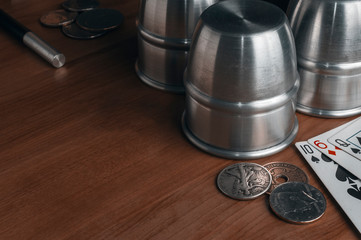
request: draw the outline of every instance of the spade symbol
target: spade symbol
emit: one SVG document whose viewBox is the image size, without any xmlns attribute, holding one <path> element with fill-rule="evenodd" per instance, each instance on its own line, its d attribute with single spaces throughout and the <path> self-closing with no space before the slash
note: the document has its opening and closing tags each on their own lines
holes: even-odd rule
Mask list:
<svg viewBox="0 0 361 240">
<path fill-rule="evenodd" d="M 354 197 L 360 200 L 361 200 L 361 189 L 356 189 L 350 188 L 347 190 L 348 194 L 349 194 Z"/>
<path fill-rule="evenodd" d="M 356 183 L 352 180 L 357 180 L 358 178 L 352 174 L 342 167 L 340 166 L 338 166 L 336 173 L 336 178 L 341 181 L 344 182 L 348 181 L 352 188 L 348 188 L 347 190 L 348 194 L 357 199 L 361 200 L 361 187 L 359 188 L 357 188 L 357 184 L 353 184 Z"/>
<path fill-rule="evenodd" d="M 355 148 L 351 148 L 351 149 L 355 154 L 359 154 L 360 152 L 360 150 Z"/>
<path fill-rule="evenodd" d="M 337 169 L 336 174 L 335 174 L 337 179 L 340 181 L 344 182 L 348 180 L 350 181 L 355 180 L 359 179 L 358 178 L 339 165 Z"/>
<path fill-rule="evenodd" d="M 312 156 L 311 160 L 316 163 L 318 163 L 320 160 L 316 157 Z"/>
<path fill-rule="evenodd" d="M 333 160 L 324 154 L 322 152 L 321 157 L 325 162 L 332 162 Z"/>
</svg>

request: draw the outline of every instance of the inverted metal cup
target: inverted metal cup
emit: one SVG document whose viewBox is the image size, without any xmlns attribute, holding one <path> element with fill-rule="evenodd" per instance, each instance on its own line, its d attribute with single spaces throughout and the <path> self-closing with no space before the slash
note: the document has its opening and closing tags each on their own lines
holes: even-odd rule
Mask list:
<svg viewBox="0 0 361 240">
<path fill-rule="evenodd" d="M 184 77 L 184 82 L 186 91 L 186 105 L 182 123 L 184 133 L 193 144 L 205 151 L 218 156 L 234 159 L 248 159 L 264 157 L 279 152 L 288 146 L 296 136 L 298 129 L 298 123 L 295 114 L 295 100 L 299 86 L 299 82 L 294 41 L 287 17 L 281 9 L 269 3 L 255 0 L 229 0 L 215 4 L 204 11 L 199 20 L 193 36 L 188 64 Z"/>
<path fill-rule="evenodd" d="M 361 14 L 361 1 L 323 0 L 314 0 L 310 1 L 300 0 L 291 0 L 287 13 L 294 34 L 298 58 L 298 68 L 301 80 L 301 84 L 297 100 L 297 111 L 310 115 L 333 118 L 342 117 L 347 117 L 361 113 Z"/>
<path fill-rule="evenodd" d="M 136 71 L 141 80 L 152 87 L 163 90 L 173 92 L 184 92 L 183 77 L 183 73 L 186 65 L 192 34 L 199 17 L 206 8 L 219 0 L 174 0 L 170 1 L 160 0 L 140 0 L 140 6 L 137 20 L 138 38 L 138 58 L 136 64 Z"/>
</svg>

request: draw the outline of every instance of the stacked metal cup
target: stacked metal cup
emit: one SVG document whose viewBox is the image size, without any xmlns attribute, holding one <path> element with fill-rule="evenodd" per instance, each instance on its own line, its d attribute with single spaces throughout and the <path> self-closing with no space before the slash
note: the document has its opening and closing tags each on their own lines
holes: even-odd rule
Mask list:
<svg viewBox="0 0 361 240">
<path fill-rule="evenodd" d="M 184 92 L 183 79 L 183 74 L 186 64 L 193 31 L 199 17 L 204 10 L 219 0 L 174 0 L 170 1 L 160 0 L 140 0 L 139 14 L 137 19 L 138 39 L 138 59 L 136 65 L 136 71 L 141 80 L 152 87 L 163 90 L 173 92 Z"/>
<path fill-rule="evenodd" d="M 323 0 L 291 0 L 287 12 L 295 38 L 298 60 L 298 67 L 301 80 L 301 84 L 297 101 L 297 110 L 303 113 L 316 116 L 336 118 L 339 117 L 347 117 L 361 113 L 361 18 L 361 1 Z"/>
<path fill-rule="evenodd" d="M 187 67 L 184 80 L 186 92 L 186 107 L 182 121 L 184 133 L 193 144 L 207 152 L 221 157 L 235 159 L 252 159 L 268 156 L 284 149 L 292 142 L 298 132 L 298 124 L 295 112 L 295 100 L 299 86 L 299 76 L 297 70 L 297 60 L 293 36 L 285 13 L 279 8 L 267 2 L 255 0 L 229 0 L 217 3 L 205 10 L 198 21 L 192 40 Z"/>
</svg>

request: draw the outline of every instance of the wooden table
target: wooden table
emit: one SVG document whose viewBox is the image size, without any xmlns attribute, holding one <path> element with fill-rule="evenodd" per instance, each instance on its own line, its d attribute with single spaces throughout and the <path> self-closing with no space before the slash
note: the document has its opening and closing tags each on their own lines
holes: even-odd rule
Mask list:
<svg viewBox="0 0 361 240">
<path fill-rule="evenodd" d="M 184 95 L 164 92 L 149 87 L 140 81 L 134 70 L 137 52 L 135 17 L 137 13 L 138 2 L 134 0 L 111 1 L 101 0 L 101 7 L 119 9 L 125 16 L 125 22 L 120 28 L 100 38 L 92 40 L 75 40 L 67 37 L 58 29 L 47 28 L 39 25 L 39 18 L 46 12 L 60 8 L 61 0 L 46 1 L 34 0 L 1 1 L 0 7 L 63 53 L 68 60 L 63 68 L 56 69 L 0 29 L 0 239 L 77 239 L 308 239 L 359 239 L 360 235 L 295 147 L 294 143 L 285 150 L 272 156 L 252 161 L 261 164 L 278 161 L 291 163 L 300 167 L 308 174 L 311 184 L 320 189 L 327 198 L 327 211 L 319 221 L 306 225 L 296 225 L 284 222 L 275 216 L 270 209 L 266 195 L 250 201 L 237 201 L 226 197 L 217 190 L 215 179 L 220 170 L 235 162 L 210 155 L 191 145 L 181 132 L 180 120 L 184 107 Z M 308 116 L 297 113 L 300 129 L 294 142 L 305 140 L 353 119 L 325 119 Z"/>
</svg>

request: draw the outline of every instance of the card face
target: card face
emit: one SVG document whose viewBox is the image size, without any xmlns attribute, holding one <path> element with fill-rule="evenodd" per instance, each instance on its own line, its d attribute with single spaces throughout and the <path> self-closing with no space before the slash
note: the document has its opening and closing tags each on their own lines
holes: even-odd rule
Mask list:
<svg viewBox="0 0 361 240">
<path fill-rule="evenodd" d="M 328 142 L 328 138 L 329 138 L 348 126 L 355 122 L 357 119 L 343 125 L 312 138 L 308 140 L 309 145 L 310 144 L 319 151 L 336 162 L 354 175 L 361 179 L 361 161 L 358 159 L 352 156 L 338 147 L 333 145 Z"/>
<path fill-rule="evenodd" d="M 351 155 L 361 160 L 361 117 L 353 121 L 350 125 L 346 127 L 329 138 L 328 141 L 335 146 L 337 146 Z"/>
<path fill-rule="evenodd" d="M 349 172 L 324 154 L 319 151 L 306 141 L 296 143 L 297 148 L 331 194 L 358 230 L 361 234 L 361 220 L 360 216 L 361 210 L 361 180 Z"/>
</svg>

